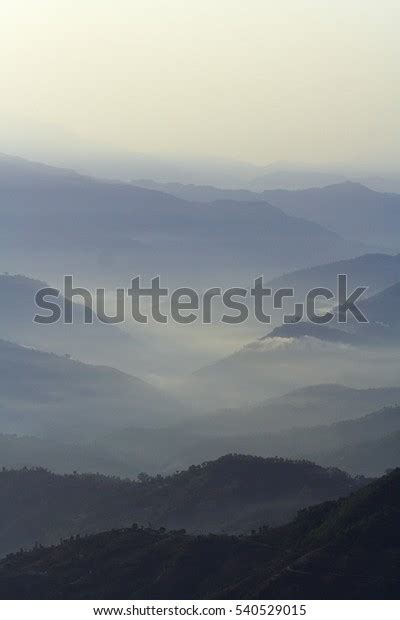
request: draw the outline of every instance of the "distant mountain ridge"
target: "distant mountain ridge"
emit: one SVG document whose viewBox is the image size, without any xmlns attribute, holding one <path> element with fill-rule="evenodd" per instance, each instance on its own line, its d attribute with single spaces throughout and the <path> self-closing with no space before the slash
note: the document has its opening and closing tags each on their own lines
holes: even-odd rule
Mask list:
<svg viewBox="0 0 400 620">
<path fill-rule="evenodd" d="M 326 454 L 318 461 L 322 464 L 328 465 L 332 463 L 348 472 L 355 474 L 356 472 L 365 476 L 374 476 L 378 472 L 382 474 L 397 467 L 398 467 L 400 450 L 400 430 L 383 436 L 377 439 L 363 441 L 338 449 Z"/>
<path fill-rule="evenodd" d="M 347 182 L 340 184 L 295 191 L 279 190 L 268 190 L 263 192 L 264 199 L 281 208 L 287 213 L 315 221 L 331 230 L 344 235 L 349 238 L 367 243 L 373 243 L 389 250 L 398 252 L 400 247 L 400 194 L 376 192 L 358 183 Z"/>
<path fill-rule="evenodd" d="M 33 186 L 36 187 L 42 184 L 54 183 L 73 182 L 78 183 L 85 180 L 85 175 L 80 174 L 71 169 L 66 169 L 28 160 L 21 157 L 10 156 L 0 152 L 0 185 L 12 187 L 16 185 L 23 185 L 29 187 Z"/>
<path fill-rule="evenodd" d="M 0 419 L 2 432 L 62 439 L 72 438 L 85 443 L 99 434 L 133 424 L 148 426 L 160 425 L 177 420 L 186 412 L 179 402 L 141 380 L 109 367 L 87 365 L 69 358 L 43 352 L 0 340 Z"/>
<path fill-rule="evenodd" d="M 241 408 L 221 410 L 204 416 L 196 416 L 179 424 L 192 432 L 205 432 L 211 427 L 214 434 L 231 435 L 239 435 L 264 432 L 282 432 L 296 427 L 317 426 L 339 423 L 350 424 L 350 420 L 355 420 L 361 416 L 374 413 L 378 410 L 400 403 L 400 388 L 379 388 L 357 389 L 335 384 L 323 384 L 298 389 L 279 397 L 267 399 L 255 405 Z"/>
<path fill-rule="evenodd" d="M 218 459 L 222 454 L 243 452 L 250 455 L 270 458 L 278 455 L 286 458 L 311 460 L 323 466 L 338 467 L 354 475 L 378 476 L 398 464 L 397 434 L 400 430 L 400 410 L 396 403 L 400 402 L 398 391 L 393 390 L 393 397 L 387 399 L 393 406 L 365 414 L 358 411 L 356 397 L 352 408 L 350 398 L 348 404 L 338 398 L 338 408 L 343 406 L 350 418 L 341 422 L 321 424 L 325 415 L 320 415 L 320 423 L 307 426 L 307 416 L 302 417 L 302 410 L 299 405 L 295 428 L 282 431 L 271 431 L 267 420 L 255 420 L 244 412 L 240 424 L 233 413 L 231 426 L 228 414 L 205 417 L 204 421 L 170 426 L 160 429 L 129 427 L 110 432 L 94 440 L 90 438 L 84 445 L 71 444 L 62 439 L 42 439 L 32 436 L 0 435 L 0 466 L 14 468 L 43 466 L 57 473 L 64 473 L 96 471 L 106 475 L 132 476 L 144 471 L 154 475 L 171 473 L 208 460 Z M 374 390 L 371 391 L 371 403 L 375 402 Z"/>
<path fill-rule="evenodd" d="M 400 281 L 400 254 L 393 255 L 389 254 L 369 253 L 351 259 L 328 263 L 306 269 L 302 269 L 287 273 L 272 280 L 267 284 L 274 290 L 280 288 L 293 287 L 296 299 L 304 300 L 308 291 L 317 287 L 326 287 L 336 293 L 338 274 L 347 274 L 349 289 L 361 286 L 369 287 L 365 294 L 369 297 L 395 284 Z"/>
<path fill-rule="evenodd" d="M 110 365 L 126 371 L 140 370 L 145 375 L 147 361 L 144 350 L 142 337 L 134 337 L 111 324 L 100 322 L 93 307 L 93 324 L 84 324 L 84 305 L 75 302 L 71 303 L 60 294 L 56 301 L 61 311 L 61 320 L 51 324 L 40 324 L 33 321 L 35 315 L 48 316 L 49 312 L 38 307 L 35 302 L 36 293 L 44 288 L 49 288 L 49 283 L 19 275 L 1 274 L 0 279 L 0 338 L 13 341 L 42 350 L 60 355 L 68 354 L 87 363 Z M 64 320 L 64 309 L 65 305 L 71 308 L 74 323 L 66 324 Z M 142 359 L 141 368 L 132 361 L 139 354 Z"/>
<path fill-rule="evenodd" d="M 348 324 L 342 335 L 336 331 L 339 327 L 333 322 L 329 326 L 299 325 L 286 325 L 264 338 L 255 340 L 186 377 L 180 388 L 182 396 L 190 393 L 205 410 L 248 406 L 261 401 L 267 397 L 275 398 L 291 391 L 315 384 L 334 383 L 351 385 L 364 390 L 371 382 L 371 372 L 375 373 L 374 382 L 383 386 L 395 385 L 398 380 L 399 362 L 395 354 L 395 348 L 398 337 L 395 331 L 375 329 L 369 324 Z"/>
<path fill-rule="evenodd" d="M 243 452 L 256 456 L 267 458 L 278 456 L 289 458 L 312 460 L 324 466 L 339 466 L 353 474 L 382 475 L 388 467 L 397 466 L 397 458 L 381 449 L 381 441 L 400 430 L 400 390 L 396 388 L 360 390 L 326 385 L 298 391 L 279 399 L 273 399 L 260 406 L 241 410 L 223 411 L 196 417 L 165 429 L 147 429 L 129 428 L 111 433 L 98 440 L 91 448 L 111 461 L 119 459 L 125 465 L 125 471 L 140 470 L 155 474 L 162 472 L 172 472 L 208 460 L 216 459 L 222 454 Z M 342 457 L 366 442 L 376 442 L 376 453 L 367 458 L 362 454 L 358 460 Z"/>
<path fill-rule="evenodd" d="M 366 321 L 359 321 L 351 312 L 347 312 L 345 322 L 340 322 L 339 307 L 316 308 L 316 314 L 332 313 L 330 323 L 316 324 L 304 316 L 301 321 L 292 321 L 276 326 L 259 339 L 249 343 L 231 354 L 201 368 L 188 378 L 183 386 L 184 391 L 192 390 L 208 410 L 229 407 L 236 401 L 240 405 L 261 400 L 266 393 L 274 396 L 315 383 L 346 383 L 365 388 L 368 384 L 370 372 L 373 366 L 375 373 L 379 373 L 379 382 L 384 385 L 396 384 L 399 368 L 395 350 L 400 340 L 400 282 L 369 297 L 356 300 L 356 304 Z M 348 293 L 354 291 L 350 286 Z"/>
<path fill-rule="evenodd" d="M 234 271 L 238 280 L 247 279 L 262 268 L 267 269 L 271 275 L 303 265 L 308 266 L 323 261 L 355 256 L 366 250 L 365 245 L 349 241 L 313 222 L 285 214 L 281 209 L 264 202 L 219 201 L 212 204 L 192 203 L 162 192 L 136 187 L 128 183 L 104 181 L 62 171 L 58 177 L 52 168 L 47 176 L 44 168 L 28 162 L 12 159 L 12 166 L 17 172 L 8 178 L 9 163 L 0 161 L 0 211 L 7 234 L 2 243 L 0 257 L 4 265 L 12 265 L 13 271 L 25 272 L 27 266 L 22 260 L 22 245 L 29 254 L 31 270 L 47 280 L 54 281 L 68 269 L 69 273 L 79 272 L 79 276 L 94 279 L 101 269 L 103 284 L 126 284 L 121 280 L 130 273 L 133 264 L 136 272 L 146 276 L 157 274 L 180 281 L 185 276 L 202 283 L 216 277 L 225 281 Z M 191 256 L 190 271 L 185 259 L 187 255 Z M 38 177 L 37 184 L 32 178 L 36 173 Z M 20 180 L 26 174 L 26 183 Z M 46 259 L 51 254 L 51 263 Z M 46 257 L 42 255 L 46 246 Z M 310 246 L 314 249 L 311 257 Z"/>
<path fill-rule="evenodd" d="M 365 311 L 368 316 L 369 322 L 378 323 L 388 327 L 400 327 L 400 315 L 399 311 L 400 307 L 400 282 L 396 283 L 371 297 L 366 300 L 361 300 L 359 304 L 360 308 Z"/>
<path fill-rule="evenodd" d="M 340 235 L 344 238 L 369 244 L 374 247 L 396 252 L 400 251 L 400 193 L 388 193 L 388 191 L 376 191 L 357 181 L 350 181 L 343 176 L 321 173 L 316 175 L 312 173 L 304 184 L 293 183 L 290 188 L 285 181 L 286 172 L 275 172 L 254 181 L 250 189 L 231 190 L 208 186 L 184 185 L 177 183 L 160 184 L 150 180 L 138 180 L 137 184 L 150 189 L 157 189 L 192 201 L 209 202 L 222 199 L 259 202 L 263 200 L 282 209 L 287 214 L 316 222 Z M 299 172 L 297 177 L 304 180 L 304 172 Z"/>
</svg>

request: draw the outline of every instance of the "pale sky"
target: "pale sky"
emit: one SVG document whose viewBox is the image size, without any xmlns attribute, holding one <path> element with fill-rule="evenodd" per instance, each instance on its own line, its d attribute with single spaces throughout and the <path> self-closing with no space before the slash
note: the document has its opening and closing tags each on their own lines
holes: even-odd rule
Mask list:
<svg viewBox="0 0 400 620">
<path fill-rule="evenodd" d="M 15 0 L 2 0 L 0 11 L 0 68 L 1 74 L 0 119 L 0 151 L 5 151 L 35 137 L 59 147 L 108 148 L 150 153 L 171 153 L 222 156 L 264 164 L 277 160 L 374 163 L 396 167 L 400 153 L 400 67 L 399 2 L 394 0 Z"/>
</svg>

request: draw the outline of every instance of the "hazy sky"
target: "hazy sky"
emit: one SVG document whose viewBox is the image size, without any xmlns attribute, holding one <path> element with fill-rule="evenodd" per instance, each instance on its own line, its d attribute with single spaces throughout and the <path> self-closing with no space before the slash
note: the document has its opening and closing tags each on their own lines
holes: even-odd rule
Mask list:
<svg viewBox="0 0 400 620">
<path fill-rule="evenodd" d="M 396 168 L 400 153 L 399 83 L 400 49 L 399 25 L 400 2 L 392 0 L 70 0 L 2 0 L 0 11 L 0 63 L 2 83 L 0 103 L 0 151 L 17 150 L 34 139 L 58 146 L 85 149 L 90 145 L 142 152 L 215 155 L 266 164 L 273 160 L 341 161 L 389 164 Z"/>
</svg>

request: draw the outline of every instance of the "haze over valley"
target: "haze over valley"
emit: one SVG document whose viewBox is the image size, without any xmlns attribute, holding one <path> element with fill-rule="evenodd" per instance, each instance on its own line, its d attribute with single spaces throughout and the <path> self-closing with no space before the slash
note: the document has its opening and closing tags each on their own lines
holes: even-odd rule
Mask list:
<svg viewBox="0 0 400 620">
<path fill-rule="evenodd" d="M 390 0 L 330 4 L 301 0 L 283 2 L 127 2 L 5 1 L 0 20 L 0 68 L 4 80 L 0 109 L 0 599 L 103 599 L 200 601 L 206 599 L 284 601 L 398 598 L 400 575 L 400 213 L 398 37 L 399 6 Z"/>
</svg>

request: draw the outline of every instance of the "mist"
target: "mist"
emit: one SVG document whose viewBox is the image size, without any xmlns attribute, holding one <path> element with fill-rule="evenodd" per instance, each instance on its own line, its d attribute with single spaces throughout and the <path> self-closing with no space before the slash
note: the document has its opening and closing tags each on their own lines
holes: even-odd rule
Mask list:
<svg viewBox="0 0 400 620">
<path fill-rule="evenodd" d="M 178 600 L 184 612 L 189 601 L 234 600 L 281 601 L 270 613 L 301 615 L 311 600 L 395 600 L 400 579 L 400 385 L 400 274 L 399 5 L 392 1 L 251 0 L 247 2 L 129 1 L 4 0 L 0 12 L 0 68 L 3 84 L 0 106 L 0 550 L 0 600 L 37 599 L 45 607 L 46 600 Z"/>
<path fill-rule="evenodd" d="M 65 1 L 30 3 L 19 1 L 3 3 L 1 25 L 1 66 L 3 79 L 7 81 L 0 104 L 2 119 L 1 141 L 6 152 L 60 164 L 63 157 L 71 166 L 75 158 L 129 157 L 129 153 L 172 157 L 181 162 L 188 157 L 226 158 L 264 166 L 272 162 L 310 162 L 316 166 L 342 163 L 358 168 L 397 171 L 399 135 L 397 67 L 399 48 L 396 25 L 399 9 L 396 2 L 336 2 L 334 6 L 311 0 L 276 3 L 254 0 L 249 4 L 221 2 L 186 3 L 157 1 L 150 4 L 119 0 L 118 9 L 106 2 L 86 2 L 76 7 Z"/>
</svg>

